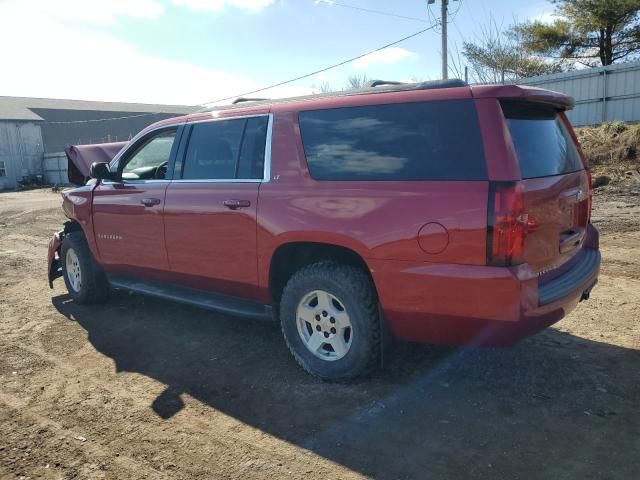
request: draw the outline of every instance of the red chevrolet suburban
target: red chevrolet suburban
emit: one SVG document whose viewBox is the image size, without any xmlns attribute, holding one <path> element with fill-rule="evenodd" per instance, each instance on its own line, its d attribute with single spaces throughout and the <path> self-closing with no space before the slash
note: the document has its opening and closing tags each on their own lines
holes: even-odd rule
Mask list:
<svg viewBox="0 0 640 480">
<path fill-rule="evenodd" d="M 388 337 L 427 343 L 507 345 L 557 322 L 589 295 L 598 277 L 600 259 L 597 230 L 590 223 L 592 196 L 590 173 L 565 112 L 573 106 L 572 98 L 556 92 L 521 86 L 470 86 L 457 80 L 411 84 L 378 81 L 361 90 L 281 100 L 240 99 L 230 106 L 159 122 L 138 133 L 110 162 L 93 164 L 87 185 L 63 192 L 63 209 L 69 220 L 49 245 L 49 282 L 62 275 L 72 300 L 82 304 L 106 300 L 110 288 L 124 289 L 241 316 L 279 319 L 285 340 L 297 362 L 310 373 L 329 381 L 354 378 L 376 365 Z"/>
</svg>

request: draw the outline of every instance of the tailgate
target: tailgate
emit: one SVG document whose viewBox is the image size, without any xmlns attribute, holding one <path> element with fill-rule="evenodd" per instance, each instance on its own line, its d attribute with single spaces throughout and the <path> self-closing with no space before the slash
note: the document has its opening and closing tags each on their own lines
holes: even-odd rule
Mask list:
<svg viewBox="0 0 640 480">
<path fill-rule="evenodd" d="M 586 171 L 583 170 L 569 174 L 523 180 L 523 203 L 524 209 L 537 225 L 526 237 L 523 250 L 523 259 L 536 272 L 542 272 L 560 266 L 575 255 L 579 250 L 586 233 L 589 204 L 589 186 Z"/>
<path fill-rule="evenodd" d="M 589 177 L 569 129 L 569 124 L 563 112 L 552 106 L 528 102 L 503 100 L 501 103 L 521 172 L 524 211 L 528 214 L 531 226 L 523 245 L 523 259 L 536 272 L 540 273 L 559 267 L 579 252 L 585 235 L 590 213 Z"/>
</svg>

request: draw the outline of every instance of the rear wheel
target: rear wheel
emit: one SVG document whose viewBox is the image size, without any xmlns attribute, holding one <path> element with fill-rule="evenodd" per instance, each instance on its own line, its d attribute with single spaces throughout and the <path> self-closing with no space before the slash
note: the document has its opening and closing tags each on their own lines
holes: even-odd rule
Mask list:
<svg viewBox="0 0 640 480">
<path fill-rule="evenodd" d="M 305 267 L 294 274 L 285 286 L 280 307 L 281 328 L 287 344 L 297 362 L 308 372 L 323 379 L 336 381 L 354 378 L 367 372 L 376 364 L 380 354 L 380 322 L 375 291 L 369 276 L 361 270 L 352 266 L 323 262 Z"/>
<path fill-rule="evenodd" d="M 81 232 L 72 232 L 65 235 L 61 247 L 61 255 L 63 275 L 66 287 L 73 300 L 79 304 L 98 303 L 106 300 L 108 296 L 109 286 L 103 271 L 95 261 L 84 236 Z"/>
</svg>

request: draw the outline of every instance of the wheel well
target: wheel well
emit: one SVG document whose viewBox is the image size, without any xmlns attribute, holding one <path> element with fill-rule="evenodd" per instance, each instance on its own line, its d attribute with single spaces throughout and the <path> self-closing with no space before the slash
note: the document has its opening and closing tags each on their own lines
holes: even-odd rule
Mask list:
<svg viewBox="0 0 640 480">
<path fill-rule="evenodd" d="M 73 232 L 79 231 L 84 233 L 80 224 L 74 220 L 70 220 L 64 223 L 64 232 L 67 234 Z"/>
<path fill-rule="evenodd" d="M 274 254 L 271 261 L 269 276 L 269 288 L 274 302 L 279 302 L 284 288 L 289 279 L 293 274 L 304 266 L 323 261 L 332 261 L 337 263 L 351 265 L 361 269 L 367 273 L 373 282 L 368 266 L 362 257 L 354 251 L 345 247 L 328 244 L 309 242 L 296 242 L 286 244 L 279 247 Z"/>
</svg>

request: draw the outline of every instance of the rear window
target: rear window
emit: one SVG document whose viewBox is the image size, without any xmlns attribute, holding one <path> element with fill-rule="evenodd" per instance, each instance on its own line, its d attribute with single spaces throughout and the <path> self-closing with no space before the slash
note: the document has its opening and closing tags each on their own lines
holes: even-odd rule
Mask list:
<svg viewBox="0 0 640 480">
<path fill-rule="evenodd" d="M 299 122 L 310 174 L 316 180 L 485 180 L 487 176 L 482 142 L 475 105 L 469 100 L 381 105 L 300 112 Z"/>
<path fill-rule="evenodd" d="M 553 107 L 528 103 L 503 101 L 502 107 L 518 159 L 522 179 L 559 175 L 577 171 L 583 168 L 582 162 L 576 147 L 566 127 L 560 118 L 559 113 Z"/>
</svg>

